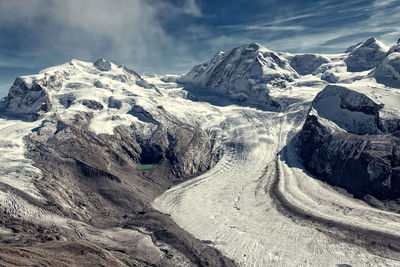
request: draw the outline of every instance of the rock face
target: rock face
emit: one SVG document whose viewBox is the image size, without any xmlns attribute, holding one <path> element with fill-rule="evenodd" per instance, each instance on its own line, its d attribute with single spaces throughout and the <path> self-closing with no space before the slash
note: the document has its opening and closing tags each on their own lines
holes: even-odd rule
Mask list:
<svg viewBox="0 0 400 267">
<path fill-rule="evenodd" d="M 352 47 L 345 51 L 351 51 L 345 61 L 347 65 L 347 70 L 351 72 L 356 72 L 369 70 L 374 68 L 382 61 L 386 54 L 387 48 L 382 43 L 378 41 L 374 38 L 371 38 L 363 43 L 356 46 L 357 47 Z"/>
<path fill-rule="evenodd" d="M 330 60 L 326 57 L 318 55 L 310 54 L 305 54 L 301 55 L 297 55 L 292 58 L 290 63 L 291 65 L 297 72 L 298 73 L 302 75 L 312 74 L 315 70 L 323 64 L 330 62 Z"/>
<path fill-rule="evenodd" d="M 35 117 L 37 117 L 46 112 L 50 110 L 51 104 L 48 97 L 47 93 L 43 87 L 43 83 L 37 82 L 30 83 L 25 80 L 21 78 L 17 78 L 14 83 L 10 90 L 7 98 L 6 105 L 7 110 L 18 113 L 26 114 Z"/>
<path fill-rule="evenodd" d="M 327 71 L 322 74 L 321 79 L 327 81 L 329 83 L 337 83 L 339 81 L 339 77 L 332 72 L 331 71 Z"/>
<path fill-rule="evenodd" d="M 199 172 L 206 171 L 214 165 L 217 159 L 217 155 L 212 155 L 212 145 L 207 135 L 199 129 L 183 123 L 179 123 L 166 129 L 164 126 L 160 125 L 152 135 L 152 137 L 146 142 L 146 146 L 143 150 L 144 154 L 151 155 L 157 155 L 157 160 L 167 160 L 171 166 L 172 172 L 177 178 L 192 176 Z M 151 162 L 151 159 L 142 157 L 142 162 L 144 161 Z"/>
<path fill-rule="evenodd" d="M 369 97 L 366 92 L 339 86 L 328 85 L 325 89 L 318 94 L 314 100 L 306 121 L 300 135 L 301 154 L 308 169 L 319 178 L 333 185 L 344 188 L 358 198 L 387 200 L 400 198 L 400 167 L 398 158 L 400 146 L 399 132 L 400 128 L 400 119 L 398 115 L 393 127 L 382 127 L 387 124 L 384 105 Z"/>
<path fill-rule="evenodd" d="M 398 160 L 398 152 L 400 148 L 400 139 L 398 136 L 389 134 L 385 135 L 357 135 L 349 133 L 335 134 L 331 134 L 324 126 L 320 124 L 315 116 L 310 115 L 307 119 L 301 134 L 302 151 L 302 155 L 309 170 L 323 180 L 330 184 L 344 188 L 358 198 L 362 198 L 368 195 L 383 200 L 400 198 L 400 176 Z"/>
<path fill-rule="evenodd" d="M 234 100 L 246 102 L 271 105 L 273 102 L 268 94 L 270 86 L 275 87 L 286 87 L 288 82 L 292 81 L 299 76 L 296 71 L 290 66 L 289 61 L 275 53 L 258 44 L 254 44 L 246 45 L 235 48 L 226 53 L 221 52 L 216 55 L 209 61 L 203 64 L 196 66 L 188 73 L 179 78 L 178 82 L 194 86 L 211 89 L 218 93 L 225 95 Z"/>
<path fill-rule="evenodd" d="M 97 69 L 98 68 L 101 71 L 107 71 L 111 70 L 111 63 L 102 58 L 103 59 L 98 59 L 98 60 L 94 62 L 94 67 L 95 65 Z"/>
</svg>

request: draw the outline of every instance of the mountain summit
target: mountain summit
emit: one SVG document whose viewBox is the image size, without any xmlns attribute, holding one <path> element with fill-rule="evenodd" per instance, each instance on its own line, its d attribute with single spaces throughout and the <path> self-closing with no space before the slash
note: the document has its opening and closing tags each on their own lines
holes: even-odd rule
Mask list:
<svg viewBox="0 0 400 267">
<path fill-rule="evenodd" d="M 208 88 L 217 93 L 225 94 L 231 99 L 253 103 L 258 103 L 271 104 L 272 101 L 268 93 L 270 88 L 276 87 L 283 88 L 289 85 L 288 83 L 299 77 L 298 73 L 291 67 L 289 61 L 259 44 L 253 43 L 254 44 L 245 45 L 235 48 L 225 53 L 221 52 L 215 55 L 210 61 L 196 66 L 187 74 L 180 77 L 179 82 L 193 86 Z"/>
</svg>

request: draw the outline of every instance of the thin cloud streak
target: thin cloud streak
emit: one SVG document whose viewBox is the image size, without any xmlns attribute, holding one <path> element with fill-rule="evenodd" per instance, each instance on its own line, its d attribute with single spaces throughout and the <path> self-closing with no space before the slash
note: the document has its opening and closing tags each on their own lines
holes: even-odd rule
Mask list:
<svg viewBox="0 0 400 267">
<path fill-rule="evenodd" d="M 282 12 L 271 22 L 266 23 L 266 20 L 258 18 L 251 22 L 247 22 L 241 25 L 231 25 L 223 26 L 226 30 L 238 31 L 246 39 L 252 39 L 263 44 L 269 48 L 275 50 L 296 52 L 337 53 L 342 51 L 350 45 L 363 41 L 370 37 L 376 37 L 389 45 L 400 37 L 400 16 L 400 5 L 395 5 L 396 0 L 378 1 L 372 1 L 358 0 L 360 1 L 342 2 L 337 2 L 331 5 L 325 2 L 303 10 L 297 11 Z M 218 36 L 210 42 L 220 46 L 227 45 L 238 38 L 232 36 L 232 31 L 225 36 Z M 291 30 L 295 31 L 288 34 L 284 33 Z M 275 31 L 282 32 L 276 36 Z"/>
<path fill-rule="evenodd" d="M 70 59 L 74 57 L 86 60 L 93 60 L 99 57 L 105 57 L 116 61 L 139 66 L 144 70 L 158 65 L 162 67 L 160 59 L 163 53 L 173 50 L 184 52 L 187 48 L 182 44 L 176 45 L 171 37 L 163 28 L 159 19 L 159 14 L 168 10 L 170 14 L 184 14 L 201 18 L 202 14 L 194 0 L 186 0 L 181 8 L 155 0 L 151 6 L 148 1 L 142 0 L 71 0 L 67 1 L 33 0 L 28 1 L 16 0 L 3 0 L 0 4 L 0 27 L 11 27 L 18 31 L 27 31 L 34 39 L 21 41 L 28 42 L 26 49 L 33 53 L 44 48 L 47 54 L 36 59 L 37 65 L 48 64 L 48 58 L 56 54 L 60 58 Z"/>
<path fill-rule="evenodd" d="M 292 25 L 288 26 L 274 25 L 275 26 L 267 25 L 226 25 L 221 27 L 221 28 L 234 30 L 241 31 L 291 31 L 295 31 L 304 30 L 307 28 L 306 27 L 299 25 Z"/>
</svg>

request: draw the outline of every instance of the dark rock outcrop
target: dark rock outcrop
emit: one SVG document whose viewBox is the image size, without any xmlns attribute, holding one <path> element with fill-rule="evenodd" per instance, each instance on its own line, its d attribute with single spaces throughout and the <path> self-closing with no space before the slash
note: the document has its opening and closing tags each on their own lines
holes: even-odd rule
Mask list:
<svg viewBox="0 0 400 267">
<path fill-rule="evenodd" d="M 362 198 L 367 195 L 371 195 L 382 200 L 400 198 L 400 167 L 397 154 L 400 147 L 400 139 L 394 135 L 390 134 L 382 135 L 357 135 L 349 133 L 331 134 L 324 126 L 320 124 L 315 116 L 312 115 L 308 117 L 301 133 L 301 146 L 302 156 L 308 169 L 319 178 L 333 185 L 344 188 L 358 198 Z"/>
<path fill-rule="evenodd" d="M 97 110 L 101 110 L 105 107 L 102 104 L 94 100 L 90 100 L 86 99 L 81 101 L 82 105 L 83 105 L 90 109 Z"/>
<path fill-rule="evenodd" d="M 318 178 L 332 185 L 343 188 L 358 198 L 362 198 L 368 201 L 373 199 L 375 204 L 382 201 L 389 201 L 400 198 L 400 169 L 399 160 L 400 138 L 400 127 L 382 127 L 386 119 L 378 117 L 383 106 L 376 103 L 365 95 L 341 86 L 328 85 L 324 90 L 320 92 L 314 100 L 309 114 L 299 136 L 301 156 L 307 169 Z M 330 123 L 322 121 L 328 120 Z"/>
<path fill-rule="evenodd" d="M 47 94 L 40 82 L 34 81 L 30 84 L 27 84 L 25 80 L 21 78 L 17 78 L 11 88 L 8 94 L 5 107 L 8 111 L 20 114 L 23 114 L 31 116 L 35 118 L 50 110 L 51 104 Z"/>
<path fill-rule="evenodd" d="M 327 81 L 329 83 L 337 83 L 339 81 L 339 77 L 332 72 L 331 71 L 327 71 L 322 74 L 321 79 Z"/>
<path fill-rule="evenodd" d="M 102 58 L 97 60 L 93 63 L 96 68 L 101 71 L 107 71 L 111 70 L 111 63 Z"/>
</svg>

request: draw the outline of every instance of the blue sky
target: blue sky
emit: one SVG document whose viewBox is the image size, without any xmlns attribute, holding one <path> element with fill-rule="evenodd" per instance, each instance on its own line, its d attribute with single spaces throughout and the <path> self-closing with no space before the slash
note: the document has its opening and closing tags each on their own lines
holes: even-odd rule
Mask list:
<svg viewBox="0 0 400 267">
<path fill-rule="evenodd" d="M 172 73 L 183 73 L 189 71 L 191 67 L 208 59 L 218 52 L 227 50 L 245 43 L 258 42 L 275 51 L 330 53 L 340 52 L 350 45 L 374 36 L 390 46 L 400 38 L 400 0 L 356 0 L 352 1 L 340 0 L 311 1 L 291 0 L 234 0 L 228 1 L 180 0 L 36 0 L 0 0 L 0 95 L 3 95 L 17 76 L 35 73 L 46 67 L 61 64 L 74 58 L 89 61 L 103 57 L 116 63 L 126 65 L 139 72 Z"/>
</svg>

